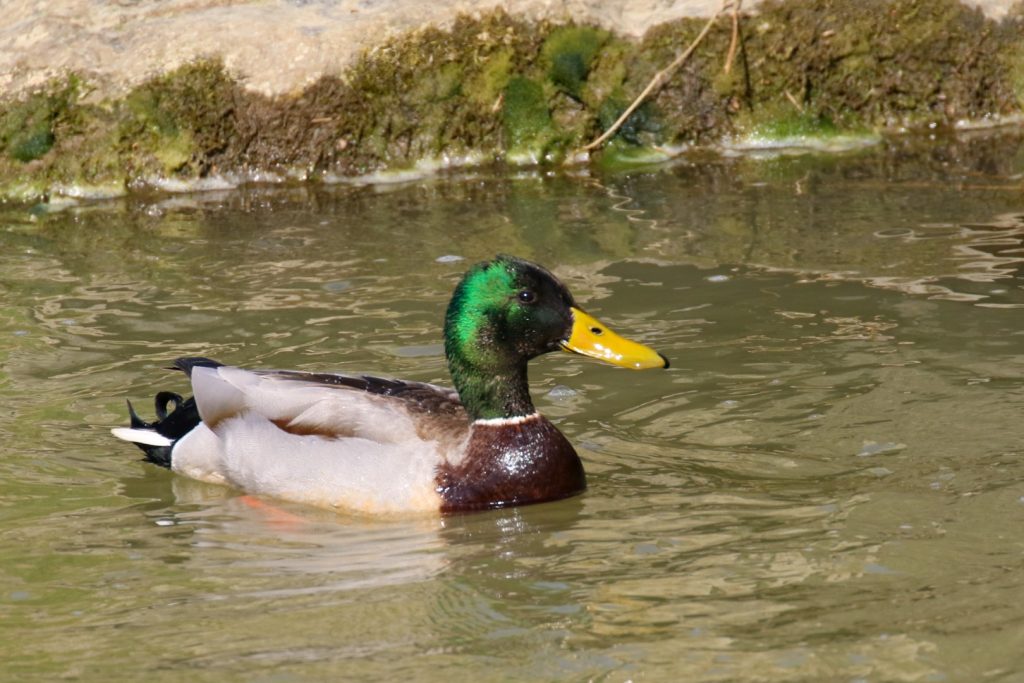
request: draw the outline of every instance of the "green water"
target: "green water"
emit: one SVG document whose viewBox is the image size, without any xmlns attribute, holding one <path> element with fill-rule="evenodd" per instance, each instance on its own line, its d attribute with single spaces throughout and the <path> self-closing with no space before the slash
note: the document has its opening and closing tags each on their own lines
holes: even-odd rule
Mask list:
<svg viewBox="0 0 1024 683">
<path fill-rule="evenodd" d="M 1019 141 L 998 139 L 910 155 L 896 148 L 843 157 L 716 161 L 604 177 L 476 174 L 383 188 L 263 189 L 85 204 L 53 212 L 9 207 L 0 220 L 0 679 L 111 681 L 539 680 L 674 681 L 1024 681 L 1024 208 Z M 237 365 L 367 372 L 446 383 L 439 328 L 448 294 L 466 265 L 502 250 L 540 261 L 558 272 L 592 313 L 673 359 L 669 372 L 633 373 L 562 354 L 532 364 L 535 401 L 580 448 L 591 486 L 580 499 L 441 520 L 371 520 L 289 505 L 261 508 L 231 490 L 194 483 L 139 461 L 139 453 L 107 432 L 125 421 L 125 397 L 149 415 L 156 389 L 186 390 L 181 377 L 162 369 L 176 355 L 206 355 Z"/>
</svg>

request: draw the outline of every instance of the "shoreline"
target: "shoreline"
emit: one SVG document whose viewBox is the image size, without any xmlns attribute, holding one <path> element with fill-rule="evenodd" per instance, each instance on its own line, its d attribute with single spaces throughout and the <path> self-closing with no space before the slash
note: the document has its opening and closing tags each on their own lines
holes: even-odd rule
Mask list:
<svg viewBox="0 0 1024 683">
<path fill-rule="evenodd" d="M 487 4 L 496 10 L 436 19 L 460 4 L 420 12 L 415 25 L 391 3 L 317 0 L 303 4 L 175 0 L 83 15 L 67 46 L 107 31 L 103 40 L 120 47 L 120 58 L 107 60 L 102 50 L 90 57 L 113 71 L 128 54 L 138 68 L 113 79 L 88 69 L 75 70 L 58 51 L 43 84 L 19 93 L 15 86 L 42 77 L 27 64 L 33 54 L 50 43 L 31 19 L 17 23 L 25 32 L 0 54 L 0 65 L 20 49 L 21 67 L 8 71 L 0 108 L 0 197 L 34 199 L 80 187 L 79 195 L 203 186 L 228 177 L 323 181 L 417 172 L 426 166 L 468 162 L 559 166 L 591 163 L 616 167 L 667 159 L 682 150 L 742 146 L 831 148 L 844 139 L 860 144 L 895 131 L 1019 123 L 1024 104 L 1024 13 L 1021 3 L 927 0 L 907 6 L 872 0 L 745 2 L 742 14 L 699 19 L 720 4 L 703 0 L 634 3 L 514 1 Z M 204 30 L 221 30 L 224 49 L 194 52 L 195 41 L 212 44 L 202 29 L 158 53 L 137 47 L 132 27 L 157 25 L 176 31 L 200 15 Z M 710 30 L 688 59 L 631 114 L 627 108 L 639 92 L 697 36 L 702 26 Z M 255 12 L 280 32 L 277 42 L 257 30 L 235 45 L 226 18 Z M 259 74 L 265 62 L 237 64 L 245 50 L 260 52 L 273 63 L 283 49 L 296 57 L 267 80 Z M 307 50 L 308 44 L 337 44 L 337 30 L 361 33 L 341 51 Z M 593 153 L 582 151 L 622 114 L 626 123 Z M 49 11 L 66 23 L 82 0 L 66 0 Z M 176 67 L 150 74 L 154 53 Z M 302 60 L 312 54 L 333 60 L 331 67 Z M 387 21 L 389 29 L 363 30 L 373 20 Z M 155 30 L 148 39 L 159 43 L 163 34 Z M 15 11 L 34 4 L 18 0 Z M 292 40 L 297 25 L 304 40 Z"/>
</svg>

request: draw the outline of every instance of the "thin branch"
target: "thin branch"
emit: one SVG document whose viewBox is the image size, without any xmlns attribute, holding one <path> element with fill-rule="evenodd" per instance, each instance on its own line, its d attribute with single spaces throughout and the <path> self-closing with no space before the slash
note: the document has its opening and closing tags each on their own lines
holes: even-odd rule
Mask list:
<svg viewBox="0 0 1024 683">
<path fill-rule="evenodd" d="M 729 74 L 737 51 L 739 39 L 739 14 L 742 4 L 742 0 L 735 0 L 732 6 L 732 32 L 731 39 L 726 61 L 723 69 L 725 74 Z"/>
<path fill-rule="evenodd" d="M 667 67 L 658 72 L 639 95 L 610 127 L 599 137 L 578 151 L 585 152 L 599 147 L 614 135 L 649 95 L 664 85 L 675 70 L 686 61 L 709 32 L 717 19 L 734 0 L 723 0 L 721 7 L 708 21 L 702 30 L 686 50 L 682 53 Z"/>
<path fill-rule="evenodd" d="M 804 113 L 804 108 L 801 104 L 788 90 L 784 90 L 784 95 L 795 108 L 802 114 Z"/>
</svg>

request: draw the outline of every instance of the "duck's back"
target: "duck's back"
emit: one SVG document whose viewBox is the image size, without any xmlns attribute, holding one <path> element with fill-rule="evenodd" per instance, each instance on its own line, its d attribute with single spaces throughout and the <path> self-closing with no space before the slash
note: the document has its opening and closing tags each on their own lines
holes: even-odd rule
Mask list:
<svg viewBox="0 0 1024 683">
<path fill-rule="evenodd" d="M 455 392 L 433 385 L 375 378 L 284 371 L 256 372 L 223 366 L 194 368 L 191 373 L 196 405 L 202 422 L 174 446 L 170 468 L 193 478 L 232 485 L 247 491 L 317 505 L 379 514 L 415 511 L 437 511 L 443 505 L 436 483 L 436 472 L 453 458 L 459 460 L 469 436 L 469 423 Z"/>
</svg>

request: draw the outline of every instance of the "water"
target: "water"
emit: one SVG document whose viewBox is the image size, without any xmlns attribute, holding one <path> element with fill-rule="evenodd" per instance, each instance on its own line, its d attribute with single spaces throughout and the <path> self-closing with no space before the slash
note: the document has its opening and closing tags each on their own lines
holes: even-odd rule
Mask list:
<svg viewBox="0 0 1024 683">
<path fill-rule="evenodd" d="M 0 215 L 0 673 L 3 680 L 294 681 L 353 680 L 1024 681 L 1024 211 L 1016 140 L 956 147 L 954 157 L 874 151 L 845 157 L 735 160 L 602 177 L 476 174 L 385 188 L 264 189 L 81 205 L 54 212 L 9 208 Z M 566 355 L 546 357 L 531 366 L 535 400 L 581 450 L 591 485 L 585 496 L 553 504 L 446 519 L 374 520 L 243 497 L 233 490 L 191 482 L 139 461 L 137 451 L 107 433 L 125 420 L 125 397 L 147 412 L 155 389 L 185 389 L 180 377 L 162 369 L 174 356 L 202 354 L 239 365 L 361 371 L 446 383 L 438 326 L 451 289 L 466 265 L 499 251 L 535 259 L 554 267 L 593 314 L 671 357 L 671 371 L 636 374 Z"/>
</svg>

